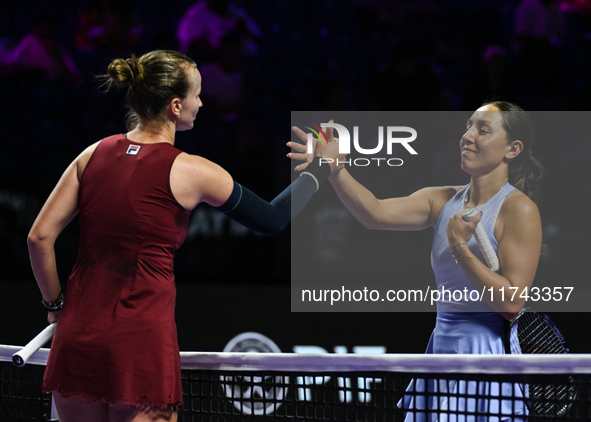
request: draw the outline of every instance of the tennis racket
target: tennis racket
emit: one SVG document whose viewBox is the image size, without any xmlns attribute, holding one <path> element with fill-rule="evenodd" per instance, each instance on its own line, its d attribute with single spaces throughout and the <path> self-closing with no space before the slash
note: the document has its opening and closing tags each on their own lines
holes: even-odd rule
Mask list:
<svg viewBox="0 0 591 422">
<path fill-rule="evenodd" d="M 567 354 L 569 351 L 563 335 L 547 315 L 525 307 L 508 324 L 505 337 L 505 348 L 507 353 L 516 354 Z M 574 385 L 574 379 L 570 376 L 565 376 L 560 383 L 544 384 L 526 384 L 521 386 L 528 399 L 527 404 L 531 411 L 540 416 L 557 417 L 565 415 L 576 398 L 577 391 Z"/>
<path fill-rule="evenodd" d="M 566 345 L 565 338 L 548 316 L 543 313 L 535 311 L 529 308 L 524 308 L 509 321 L 505 336 L 505 352 L 512 354 L 568 354 L 569 350 Z M 562 384 L 520 384 L 526 399 L 526 403 L 530 411 L 539 416 L 558 417 L 566 414 L 576 396 L 573 377 L 567 376 Z M 499 271 L 500 265 L 491 243 L 479 221 L 474 231 L 475 238 L 484 256 L 488 266 L 494 271 Z M 468 222 L 475 215 L 476 209 L 468 209 L 463 214 L 463 219 Z"/>
<path fill-rule="evenodd" d="M 55 331 L 56 323 L 52 323 L 43 330 L 36 336 L 25 346 L 17 352 L 12 356 L 12 360 L 15 365 L 19 367 L 23 367 L 27 362 L 31 356 L 35 353 L 48 342 L 52 339 Z"/>
<path fill-rule="evenodd" d="M 496 272 L 500 270 L 500 264 L 498 258 L 486 233 L 484 228 L 480 222 L 476 226 L 473 233 L 478 245 L 480 250 L 484 257 L 487 265 L 490 269 Z M 465 221 L 470 221 L 474 216 L 477 212 L 475 208 L 472 208 L 465 211 L 462 216 Z"/>
</svg>

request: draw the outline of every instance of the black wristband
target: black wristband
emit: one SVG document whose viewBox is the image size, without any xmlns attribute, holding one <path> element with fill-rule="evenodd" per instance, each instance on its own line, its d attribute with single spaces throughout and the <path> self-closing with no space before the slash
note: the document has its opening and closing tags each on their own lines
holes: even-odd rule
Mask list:
<svg viewBox="0 0 591 422">
<path fill-rule="evenodd" d="M 314 157 L 313 161 L 309 163 L 307 167 L 302 171 L 299 177 L 305 176 L 310 177 L 315 181 L 316 185 L 316 191 L 320 188 L 321 184 L 326 180 L 331 173 L 331 169 L 329 163 L 323 163 L 326 165 L 322 165 L 320 162 L 321 157 Z"/>
<path fill-rule="evenodd" d="M 63 308 L 64 302 L 64 294 L 60 293 L 59 297 L 54 301 L 52 302 L 48 302 L 46 301 L 42 298 L 41 302 L 43 307 L 49 312 L 55 312 L 59 311 Z"/>
</svg>

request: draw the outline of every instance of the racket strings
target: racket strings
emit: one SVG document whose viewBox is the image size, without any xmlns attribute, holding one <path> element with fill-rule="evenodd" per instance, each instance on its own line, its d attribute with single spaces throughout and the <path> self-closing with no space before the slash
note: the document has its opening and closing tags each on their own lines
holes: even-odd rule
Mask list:
<svg viewBox="0 0 591 422">
<path fill-rule="evenodd" d="M 562 342 L 553 329 L 544 321 L 535 315 L 526 314 L 518 320 L 518 337 L 522 352 L 525 354 L 561 354 L 568 353 Z"/>
<path fill-rule="evenodd" d="M 517 322 L 517 338 L 522 354 L 563 354 L 568 353 L 563 341 L 547 322 L 537 314 L 533 313 L 526 313 L 519 318 Z M 573 381 L 569 378 L 565 385 L 530 384 L 526 386 L 528 390 L 529 402 L 536 414 L 547 416 L 560 416 L 566 413 L 570 407 L 570 403 L 574 398 L 576 394 L 576 389 L 571 385 L 567 385 Z"/>
</svg>

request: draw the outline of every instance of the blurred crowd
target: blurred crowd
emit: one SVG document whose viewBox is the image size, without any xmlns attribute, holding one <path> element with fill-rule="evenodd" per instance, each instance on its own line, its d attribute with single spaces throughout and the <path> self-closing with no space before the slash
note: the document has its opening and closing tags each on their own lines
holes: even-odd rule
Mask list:
<svg viewBox="0 0 591 422">
<path fill-rule="evenodd" d="M 106 96 L 98 90 L 94 76 L 105 72 L 109 61 L 158 48 L 175 49 L 188 53 L 196 61 L 203 76 L 203 106 L 193 131 L 179 135 L 179 146 L 187 152 L 201 154 L 225 166 L 240 181 L 269 198 L 289 180 L 289 169 L 283 161 L 290 110 L 472 110 L 490 98 L 514 101 L 527 110 L 589 110 L 591 103 L 591 0 L 242 0 L 103 0 L 42 2 L 38 0 L 24 0 L 0 5 L 0 121 L 4 140 L 0 157 L 0 192 L 46 193 L 70 161 L 84 147 L 112 133 L 125 131 L 121 96 Z M 584 161 L 591 155 L 591 141 L 577 140 L 577 152 L 546 149 L 551 159 L 580 178 L 590 176 Z M 424 186 L 439 183 L 441 174 L 423 174 Z M 1 236 L 10 238 L 8 228 Z"/>
</svg>

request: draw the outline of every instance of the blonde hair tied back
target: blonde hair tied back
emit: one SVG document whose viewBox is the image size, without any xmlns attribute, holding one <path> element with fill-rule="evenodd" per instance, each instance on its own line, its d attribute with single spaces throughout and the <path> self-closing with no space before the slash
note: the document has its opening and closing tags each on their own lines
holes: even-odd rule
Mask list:
<svg viewBox="0 0 591 422">
<path fill-rule="evenodd" d="M 107 74 L 97 76 L 102 83 L 101 87 L 108 92 L 113 86 L 127 89 L 128 128 L 133 128 L 139 119 L 155 119 L 160 116 L 168 102 L 175 97 L 183 99 L 187 96 L 192 85 L 192 81 L 188 72 L 189 66 L 196 66 L 193 60 L 187 56 L 177 51 L 167 50 L 155 50 L 144 54 L 138 58 L 133 55 L 128 59 L 114 59 L 109 66 Z"/>
<path fill-rule="evenodd" d="M 126 61 L 130 68 L 132 72 L 133 76 L 133 81 L 138 82 L 142 80 L 144 76 L 144 69 L 143 67 L 135 56 L 136 55 L 132 55 L 131 58 L 126 60 Z"/>
<path fill-rule="evenodd" d="M 108 68 L 108 73 L 113 82 L 122 87 L 134 83 L 136 83 L 142 80 L 144 75 L 144 71 L 143 67 L 135 56 L 133 54 L 132 57 L 128 59 L 123 59 L 119 58 L 112 61 Z"/>
</svg>

